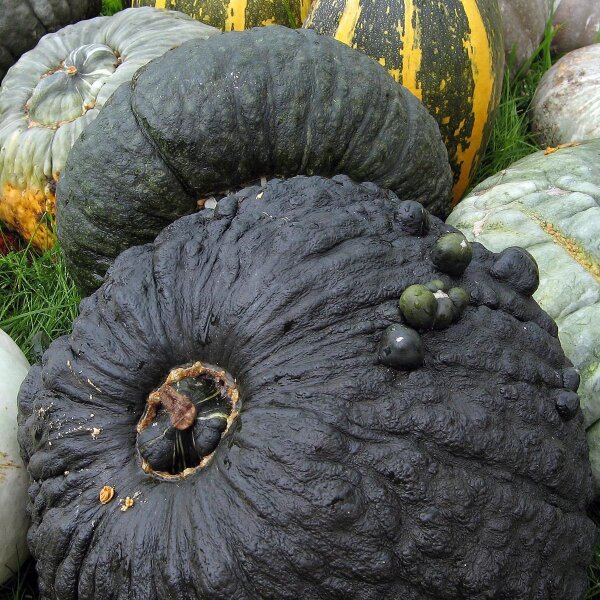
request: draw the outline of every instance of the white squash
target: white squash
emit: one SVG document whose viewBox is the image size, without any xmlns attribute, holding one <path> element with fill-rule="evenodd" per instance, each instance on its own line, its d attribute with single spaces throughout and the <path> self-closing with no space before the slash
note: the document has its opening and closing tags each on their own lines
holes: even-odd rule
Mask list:
<svg viewBox="0 0 600 600">
<path fill-rule="evenodd" d="M 555 146 L 566 143 L 600 138 L 600 43 L 569 52 L 544 74 L 539 84 L 532 102 L 532 128 L 540 144 L 544 146 Z"/>
<path fill-rule="evenodd" d="M 4 331 L 0 330 L 0 584 L 11 578 L 28 555 L 26 537 L 29 521 L 26 511 L 28 479 L 27 472 L 22 462 L 17 441 L 17 396 L 19 388 L 29 369 L 29 365 L 25 357 L 17 345 Z"/>
</svg>

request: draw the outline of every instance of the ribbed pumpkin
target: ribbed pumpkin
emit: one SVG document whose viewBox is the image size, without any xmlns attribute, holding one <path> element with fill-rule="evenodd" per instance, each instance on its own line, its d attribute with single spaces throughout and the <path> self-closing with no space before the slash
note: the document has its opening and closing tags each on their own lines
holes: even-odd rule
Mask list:
<svg viewBox="0 0 600 600">
<path fill-rule="evenodd" d="M 99 291 L 83 301 L 71 335 L 56 340 L 22 385 L 19 397 L 19 440 L 31 476 L 29 545 L 37 561 L 42 600 L 574 600 L 582 598 L 597 529 L 585 511 L 592 497 L 592 481 L 573 372 L 556 337 L 556 325 L 530 297 L 538 281 L 535 265 L 524 251 L 492 254 L 432 217 L 417 202 L 401 201 L 391 192 L 346 178 L 298 177 L 245 189 L 218 202 L 216 208 L 178 219 L 151 244 L 131 248 L 118 257 Z M 407 301 L 412 289 L 425 289 L 422 306 Z"/>
<path fill-rule="evenodd" d="M 226 31 L 238 31 L 258 26 L 277 24 L 289 26 L 299 26 L 307 15 L 311 0 L 165 0 L 132 0 L 132 7 L 149 6 L 171 9 L 183 12 L 202 22 Z"/>
<path fill-rule="evenodd" d="M 39 248 L 51 246 L 54 240 L 53 229 L 47 218 L 54 214 L 56 184 L 71 147 L 82 131 L 98 114 L 99 110 L 121 83 L 130 80 L 139 67 L 189 39 L 219 33 L 215 30 L 180 13 L 145 8 L 123 11 L 111 17 L 98 17 L 69 26 L 56 33 L 45 36 L 35 48 L 26 54 L 9 70 L 0 90 L 0 219 Z"/>
<path fill-rule="evenodd" d="M 0 82 L 8 70 L 23 53 L 34 47 L 40 38 L 49 32 L 53 32 L 69 24 L 94 17 L 99 14 L 102 4 L 101 0 L 1 0 L 0 5 Z"/>
<path fill-rule="evenodd" d="M 502 21 L 496 0 L 448 0 L 441 2 L 426 0 L 315 0 L 303 26 L 333 37 L 365 53 L 385 66 L 395 79 L 415 94 L 425 105 L 437 121 L 447 148 L 454 175 L 454 202 L 460 201 L 488 141 L 502 83 L 504 58 L 502 35 Z"/>
<path fill-rule="evenodd" d="M 458 228 L 471 240 L 479 242 L 496 253 L 510 246 L 521 246 L 529 250 L 539 265 L 541 285 L 533 297 L 558 324 L 560 339 L 566 354 L 579 370 L 581 381 L 578 392 L 581 400 L 592 453 L 592 463 L 598 492 L 600 492 L 600 139 L 571 147 L 535 153 L 518 162 L 477 186 L 450 215 L 446 222 Z M 597 441 L 589 435 L 594 431 Z"/>
</svg>

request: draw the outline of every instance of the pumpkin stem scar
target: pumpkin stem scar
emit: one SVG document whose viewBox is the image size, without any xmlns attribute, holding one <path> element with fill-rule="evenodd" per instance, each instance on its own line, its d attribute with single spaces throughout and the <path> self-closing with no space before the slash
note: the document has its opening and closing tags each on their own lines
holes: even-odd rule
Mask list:
<svg viewBox="0 0 600 600">
<path fill-rule="evenodd" d="M 195 406 L 187 395 L 177 392 L 174 388 L 169 385 L 164 385 L 160 390 L 159 395 L 160 401 L 169 414 L 171 423 L 176 429 L 183 430 L 187 429 L 194 423 L 197 414 L 197 410 Z"/>
<path fill-rule="evenodd" d="M 239 415 L 239 394 L 234 380 L 225 370 L 199 362 L 188 365 L 171 369 L 162 385 L 148 396 L 145 409 L 137 427 L 137 449 L 141 459 L 142 471 L 164 480 L 181 480 L 209 464 L 221 441 Z"/>
</svg>

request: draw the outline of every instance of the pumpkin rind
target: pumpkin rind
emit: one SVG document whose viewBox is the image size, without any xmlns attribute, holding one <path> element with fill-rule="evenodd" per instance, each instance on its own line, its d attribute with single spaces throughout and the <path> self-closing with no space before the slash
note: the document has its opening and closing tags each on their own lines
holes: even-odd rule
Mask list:
<svg viewBox="0 0 600 600">
<path fill-rule="evenodd" d="M 107 600 L 121 598 L 207 600 L 429 598 L 578 598 L 584 591 L 596 530 L 585 511 L 593 491 L 580 410 L 567 421 L 555 407 L 565 390 L 561 373 L 570 366 L 559 346 L 554 323 L 532 300 L 489 274 L 496 256 L 473 243 L 473 259 L 460 278 L 447 281 L 468 291 L 472 300 L 454 324 L 444 329 L 421 332 L 425 363 L 403 370 L 378 363 L 379 342 L 389 326 L 399 322 L 398 298 L 411 284 L 437 281 L 441 274 L 427 257 L 436 240 L 452 229 L 433 216 L 422 236 L 407 232 L 404 206 L 393 193 L 339 176 L 333 179 L 299 177 L 248 188 L 219 202 L 216 209 L 185 217 L 165 229 L 153 244 L 131 248 L 118 257 L 99 291 L 83 301 L 71 335 L 56 340 L 26 380 L 20 395 L 20 441 L 32 475 L 30 547 L 36 558 L 43 598 Z M 240 415 L 206 466 L 186 477 L 166 481 L 143 471 L 136 450 L 136 425 L 145 408 L 147 394 L 160 385 L 172 367 L 200 360 L 230 372 L 240 392 Z M 103 505 L 97 495 L 107 484 L 115 489 L 115 499 Z"/>
<path fill-rule="evenodd" d="M 148 6 L 177 10 L 189 15 L 197 20 L 225 31 L 239 31 L 253 27 L 277 24 L 288 26 L 294 25 L 300 26 L 306 17 L 310 4 L 310 0 L 257 0 L 132 0 L 133 7 Z M 294 22 L 290 23 L 290 15 L 286 9 L 286 3 Z"/>
<path fill-rule="evenodd" d="M 447 222 L 461 230 L 471 240 L 480 242 L 492 251 L 498 252 L 509 246 L 522 246 L 531 253 L 539 265 L 540 285 L 534 297 L 558 324 L 560 339 L 566 354 L 573 362 L 582 377 L 579 392 L 587 429 L 600 421 L 600 267 L 600 139 L 546 154 L 539 152 L 525 158 L 477 186 L 450 215 Z M 593 461 L 597 490 L 600 491 L 600 454 Z"/>
<path fill-rule="evenodd" d="M 303 26 L 331 36 L 365 53 L 385 66 L 395 79 L 420 98 L 438 123 L 447 148 L 454 175 L 453 200 L 459 201 L 467 187 L 487 144 L 502 85 L 504 57 L 500 14 L 496 0 L 448 0 L 442 3 L 426 0 L 315 0 Z"/>
<path fill-rule="evenodd" d="M 103 105 L 119 85 L 129 80 L 140 66 L 189 39 L 206 37 L 219 32 L 180 13 L 159 11 L 147 8 L 123 11 L 111 17 L 99 17 L 75 24 L 47 36 L 32 50 L 24 55 L 9 71 L 0 90 L 0 219 L 40 249 L 52 246 L 54 233 L 50 220 L 54 215 L 56 184 L 72 145 L 84 128 L 92 122 Z"/>
<path fill-rule="evenodd" d="M 538 47 L 544 35 L 546 25 L 551 15 L 552 0 L 499 0 L 500 11 L 502 15 L 504 43 L 507 65 L 514 52 L 514 62 L 511 66 L 513 75 L 530 58 Z"/>
<path fill-rule="evenodd" d="M 100 12 L 102 0 L 2 0 L 2 8 L 0 12 L 0 83 L 8 70 L 19 58 L 23 53 L 34 47 L 41 37 L 48 33 L 56 31 L 72 23 L 97 16 Z"/>
<path fill-rule="evenodd" d="M 570 52 L 554 64 L 543 76 L 536 90 L 531 106 L 532 128 L 542 146 L 555 146 L 571 142 L 600 138 L 600 43 Z"/>
<path fill-rule="evenodd" d="M 21 458 L 17 438 L 17 396 L 19 388 L 29 369 L 29 365 L 25 357 L 17 345 L 4 331 L 0 330 L 0 541 L 0 585 L 15 574 L 28 555 L 26 540 L 29 518 L 26 512 L 28 476 Z"/>
<path fill-rule="evenodd" d="M 97 288 L 109 264 L 124 248 L 152 240 L 168 223 L 195 210 L 214 194 L 241 187 L 262 177 L 345 173 L 358 180 L 372 180 L 408 199 L 419 201 L 442 214 L 447 211 L 451 180 L 447 156 L 436 123 L 414 96 L 397 84 L 379 65 L 347 46 L 309 30 L 292 30 L 276 26 L 222 34 L 203 41 L 192 41 L 160 58 L 138 72 L 131 85 L 121 87 L 75 145 L 58 186 L 58 233 L 71 273 L 79 287 L 88 291 Z"/>
<path fill-rule="evenodd" d="M 599 41 L 598 36 L 600 32 L 600 3 L 596 0 L 554 0 L 555 13 L 553 19 L 553 25 L 557 30 L 552 42 L 552 48 L 554 52 L 559 53 L 569 52 L 578 48 L 592 44 Z"/>
</svg>

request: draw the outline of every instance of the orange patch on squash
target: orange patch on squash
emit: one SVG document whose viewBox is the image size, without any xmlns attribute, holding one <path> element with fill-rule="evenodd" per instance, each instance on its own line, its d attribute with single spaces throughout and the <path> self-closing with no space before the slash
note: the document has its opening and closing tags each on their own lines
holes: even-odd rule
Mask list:
<svg viewBox="0 0 600 600">
<path fill-rule="evenodd" d="M 26 240 L 39 250 L 44 250 L 52 247 L 56 240 L 56 237 L 51 224 L 54 218 L 56 199 L 50 182 L 44 191 L 34 187 L 21 188 L 10 183 L 5 183 L 0 193 L 0 220 Z"/>
</svg>

